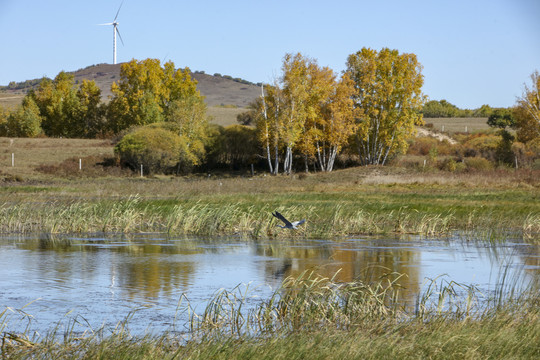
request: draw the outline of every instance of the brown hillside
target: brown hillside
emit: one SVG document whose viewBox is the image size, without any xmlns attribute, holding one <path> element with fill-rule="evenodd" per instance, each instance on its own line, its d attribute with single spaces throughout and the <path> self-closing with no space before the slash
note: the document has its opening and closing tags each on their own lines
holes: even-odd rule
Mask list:
<svg viewBox="0 0 540 360">
<path fill-rule="evenodd" d="M 203 73 L 192 73 L 192 75 L 198 82 L 198 88 L 205 97 L 208 106 L 232 105 L 242 108 L 247 107 L 249 103 L 258 97 L 260 93 L 260 88 L 253 84 L 242 83 L 225 77 L 208 75 Z M 101 89 L 104 100 L 112 95 L 110 89 L 113 82 L 119 79 L 120 68 L 121 64 L 114 65 L 110 64 L 100 64 L 91 66 L 73 72 L 76 82 L 81 82 L 83 79 L 94 80 Z M 0 90 L 0 105 L 10 107 L 14 107 L 21 101 L 24 96 L 24 92 L 20 90 Z"/>
</svg>

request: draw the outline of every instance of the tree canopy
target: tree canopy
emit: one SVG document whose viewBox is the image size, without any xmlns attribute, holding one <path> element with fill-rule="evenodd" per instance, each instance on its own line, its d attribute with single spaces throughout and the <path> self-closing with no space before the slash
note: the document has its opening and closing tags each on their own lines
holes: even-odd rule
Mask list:
<svg viewBox="0 0 540 360">
<path fill-rule="evenodd" d="M 536 70 L 531 76 L 532 86 L 530 87 L 524 84 L 524 90 L 522 95 L 518 100 L 514 110 L 514 115 L 516 123 L 517 133 L 518 140 L 524 143 L 537 140 L 540 138 L 540 73 Z"/>
<path fill-rule="evenodd" d="M 83 80 L 82 84 L 75 86 L 73 75 L 62 71 L 53 80 L 43 79 L 35 91 L 30 91 L 25 98 L 26 106 L 30 106 L 29 101 L 34 102 L 39 110 L 40 121 L 39 125 L 45 135 L 59 137 L 94 137 L 101 132 L 103 124 L 101 101 L 101 91 L 94 81 Z M 32 131 L 30 136 L 34 136 L 41 132 Z M 34 120 L 34 127 L 37 125 Z"/>
<path fill-rule="evenodd" d="M 283 172 L 288 173 L 292 171 L 293 152 L 297 151 L 304 159 L 307 172 L 309 159 L 317 162 L 322 171 L 332 171 L 335 157 L 354 129 L 354 110 L 351 98 L 354 88 L 347 75 L 338 80 L 333 71 L 327 67 L 320 67 L 317 62 L 298 53 L 285 55 L 282 68 L 282 75 L 276 83 L 263 89 L 261 98 L 253 107 L 257 109 L 256 124 L 258 136 L 265 150 L 269 168 L 271 173 L 277 174 L 279 169 L 279 158 L 283 159 Z"/>
<path fill-rule="evenodd" d="M 159 59 L 146 59 L 141 61 L 133 60 L 127 63 L 122 64 L 119 83 L 113 83 L 111 89 L 113 96 L 108 107 L 108 114 L 109 128 L 113 133 L 117 133 L 132 126 L 141 126 L 166 120 L 177 121 L 179 103 L 183 106 L 190 106 L 194 114 L 201 115 L 205 110 L 204 99 L 196 88 L 197 83 L 191 76 L 188 68 L 183 69 L 175 69 L 174 63 L 170 61 L 161 66 Z M 191 111 L 183 110 L 188 113 Z"/>
<path fill-rule="evenodd" d="M 423 123 L 420 111 L 424 101 L 424 96 L 421 91 L 423 83 L 422 67 L 414 54 L 401 54 L 396 50 L 385 48 L 379 52 L 368 48 L 364 48 L 348 57 L 346 71 L 354 82 L 356 91 L 353 97 L 357 109 L 359 113 L 355 138 L 362 164 L 385 164 L 389 157 L 406 149 L 407 145 L 406 140 L 414 133 L 414 125 L 419 125 Z"/>
</svg>

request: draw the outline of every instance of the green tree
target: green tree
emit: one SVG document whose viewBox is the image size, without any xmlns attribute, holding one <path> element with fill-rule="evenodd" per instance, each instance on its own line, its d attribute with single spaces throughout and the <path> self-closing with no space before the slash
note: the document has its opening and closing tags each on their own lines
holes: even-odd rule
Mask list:
<svg viewBox="0 0 540 360">
<path fill-rule="evenodd" d="M 9 116 L 7 120 L 7 129 L 6 136 L 23 137 L 34 137 L 40 134 L 42 130 L 41 127 L 41 123 L 42 119 L 38 107 L 31 97 L 25 97 L 22 104 L 13 112 Z"/>
<path fill-rule="evenodd" d="M 514 140 L 514 136 L 506 129 L 515 127 L 515 121 L 511 109 L 494 109 L 489 116 L 487 122 L 489 126 L 500 128 L 499 133 L 501 138 L 495 153 L 496 160 L 503 163 L 510 164 L 514 163 L 514 157 L 512 147 Z"/>
<path fill-rule="evenodd" d="M 143 127 L 137 129 L 126 135 L 119 141 L 114 150 L 116 155 L 120 158 L 121 162 L 127 165 L 134 170 L 138 170 L 141 165 L 143 166 L 143 171 L 147 173 L 166 172 L 173 172 L 176 168 L 179 161 L 183 145 L 180 136 L 166 129 L 155 127 Z"/>
<path fill-rule="evenodd" d="M 204 159 L 206 152 L 206 143 L 208 139 L 208 129 L 209 125 L 206 113 L 206 105 L 201 96 L 196 96 L 192 95 L 178 98 L 170 103 L 166 122 L 171 124 L 174 131 L 185 140 L 185 144 L 188 152 L 193 155 L 192 166 L 200 165 Z"/>
<path fill-rule="evenodd" d="M 479 108 L 475 110 L 474 111 L 472 116 L 475 117 L 489 117 L 493 112 L 493 108 L 486 104 L 484 104 Z"/>
<path fill-rule="evenodd" d="M 36 91 L 32 91 L 28 94 L 35 102 L 40 110 L 42 121 L 41 127 L 47 136 L 66 137 L 71 137 L 77 134 L 77 115 L 80 111 L 79 106 L 80 106 L 74 86 L 74 76 L 63 71 L 57 75 L 53 81 L 44 78 Z"/>
<path fill-rule="evenodd" d="M 8 136 L 7 133 L 8 132 L 7 127 L 7 121 L 10 114 L 10 111 L 5 108 L 1 106 L 0 107 L 0 136 Z"/>
<path fill-rule="evenodd" d="M 103 107 L 101 104 L 101 90 L 94 81 L 84 80 L 76 92 L 76 94 L 79 101 L 79 105 L 76 122 L 76 126 L 73 132 L 79 137 L 90 138 L 94 138 L 105 131 L 105 125 L 103 113 Z"/>
<path fill-rule="evenodd" d="M 215 166 L 225 166 L 236 171 L 242 168 L 246 168 L 257 161 L 256 156 L 258 149 L 258 145 L 256 134 L 256 129 L 252 127 L 241 125 L 231 125 L 220 129 L 220 135 L 213 145 L 210 156 L 210 162 Z"/>
<path fill-rule="evenodd" d="M 460 109 L 456 106 L 450 103 L 443 99 L 439 101 L 435 100 L 428 101 L 423 105 L 422 112 L 424 118 L 434 118 L 445 117 L 443 118 L 452 117 L 456 117 L 460 116 Z"/>
<path fill-rule="evenodd" d="M 43 79 L 35 91 L 30 91 L 26 97 L 32 99 L 38 107 L 42 120 L 41 126 L 44 133 L 48 136 L 65 137 L 94 137 L 103 130 L 103 123 L 101 103 L 101 91 L 94 81 L 84 80 L 80 86 L 75 86 L 74 81 L 74 76 L 62 71 L 56 76 L 54 80 L 47 79 Z"/>
<path fill-rule="evenodd" d="M 414 126 L 424 123 L 420 113 L 424 100 L 421 90 L 423 83 L 422 67 L 414 54 L 399 54 L 397 50 L 383 49 L 379 52 L 364 47 L 362 50 L 349 56 L 347 62 L 347 73 L 355 81 L 356 92 L 354 99 L 359 112 L 356 136 L 356 142 L 362 164 L 380 164 L 384 165 L 390 156 L 405 151 L 408 145 L 407 140 L 414 132 Z"/>
<path fill-rule="evenodd" d="M 540 137 L 540 75 L 538 71 L 536 71 L 531 76 L 532 84 L 531 88 L 525 84 L 523 94 L 518 100 L 513 113 L 516 122 L 517 136 L 518 140 L 523 143 L 527 143 L 533 141 L 537 141 Z"/>
<path fill-rule="evenodd" d="M 491 114 L 488 118 L 487 124 L 492 127 L 497 127 L 503 129 L 508 127 L 512 128 L 515 127 L 515 120 L 511 109 L 494 109 Z"/>
</svg>

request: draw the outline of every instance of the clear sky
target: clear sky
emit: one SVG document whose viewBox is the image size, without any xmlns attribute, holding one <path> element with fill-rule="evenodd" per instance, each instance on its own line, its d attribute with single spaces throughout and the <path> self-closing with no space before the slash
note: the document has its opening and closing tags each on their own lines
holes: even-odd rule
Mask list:
<svg viewBox="0 0 540 360">
<path fill-rule="evenodd" d="M 338 72 L 344 70 L 347 56 L 366 46 L 378 50 L 385 47 L 408 53 L 415 53 L 424 68 L 424 93 L 434 100 L 445 99 L 461 108 L 477 108 L 484 104 L 496 107 L 512 106 L 534 70 L 540 70 L 540 0 L 357 0 L 273 0 L 198 0 L 125 0 L 117 19 L 124 44 L 118 43 L 118 62 L 149 58 L 171 60 L 179 67 L 242 78 L 254 82 L 271 82 L 279 75 L 284 54 L 299 52 Z M 112 63 L 112 26 L 97 26 L 112 21 L 122 0 L 0 0 L 0 85 L 46 76 L 53 78 L 61 70 L 72 71 L 98 63 Z"/>
</svg>

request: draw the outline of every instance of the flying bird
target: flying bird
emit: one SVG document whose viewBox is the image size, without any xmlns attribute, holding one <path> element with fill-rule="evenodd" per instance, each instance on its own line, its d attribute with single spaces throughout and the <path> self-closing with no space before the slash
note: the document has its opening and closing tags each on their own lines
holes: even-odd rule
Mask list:
<svg viewBox="0 0 540 360">
<path fill-rule="evenodd" d="M 297 229 L 297 227 L 305 222 L 305 219 L 298 221 L 291 222 L 284 217 L 283 215 L 276 211 L 272 214 L 272 215 L 282 221 L 285 225 L 277 225 L 278 227 L 290 229 Z"/>
</svg>

